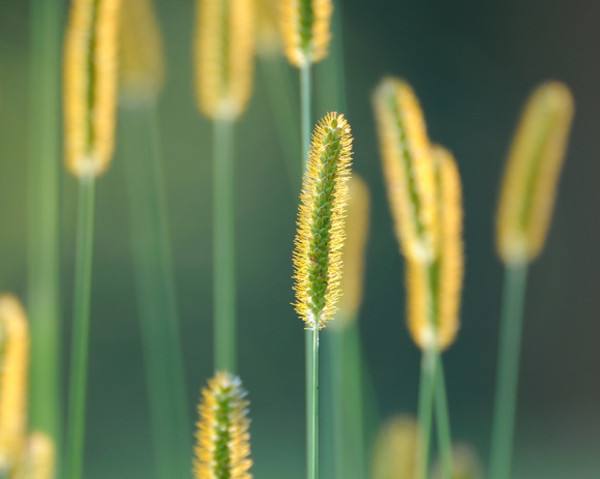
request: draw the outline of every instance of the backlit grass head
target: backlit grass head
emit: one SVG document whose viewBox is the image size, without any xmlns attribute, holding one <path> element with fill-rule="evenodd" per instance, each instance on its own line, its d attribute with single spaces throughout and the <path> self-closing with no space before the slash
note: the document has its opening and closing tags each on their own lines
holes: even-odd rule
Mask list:
<svg viewBox="0 0 600 479">
<path fill-rule="evenodd" d="M 53 479 L 55 476 L 55 449 L 53 441 L 45 434 L 38 432 L 34 432 L 28 440 L 24 456 L 12 479 Z"/>
<path fill-rule="evenodd" d="M 416 457 L 419 438 L 417 422 L 411 417 L 398 415 L 387 420 L 379 432 L 375 444 L 371 479 L 416 479 Z"/>
<path fill-rule="evenodd" d="M 396 235 L 399 239 L 403 254 L 409 259 L 421 261 L 432 261 L 435 256 L 435 236 L 436 226 L 433 159 L 422 112 L 417 99 L 411 87 L 404 81 L 392 78 L 385 78 L 376 90 L 373 99 L 383 163 L 383 167 L 391 210 L 394 219 Z"/>
<path fill-rule="evenodd" d="M 344 271 L 341 286 L 342 291 L 338 316 L 335 323 L 344 323 L 348 320 L 356 317 L 359 308 L 362 302 L 365 260 L 365 250 L 368 237 L 369 219 L 369 208 L 370 200 L 368 187 L 362 178 L 354 174 L 348 183 L 349 199 L 348 203 L 343 258 Z"/>
<path fill-rule="evenodd" d="M 254 27 L 254 0 L 198 0 L 198 17 L 196 34 L 196 88 L 199 107 L 202 113 L 212 119 L 235 119 L 244 111 L 251 94 L 254 68 L 254 52 L 255 48 Z"/>
<path fill-rule="evenodd" d="M 119 75 L 121 90 L 121 95 L 126 102 L 143 103 L 155 100 L 164 82 L 164 69 L 163 48 L 160 30 L 154 11 L 152 0 L 127 0 L 122 3 L 120 21 L 120 42 Z"/>
<path fill-rule="evenodd" d="M 308 164 L 304 175 L 297 222 L 297 231 L 293 256 L 296 299 L 295 308 L 308 329 L 322 328 L 333 317 L 340 294 L 340 284 L 342 272 L 342 250 L 344 242 L 345 212 L 348 199 L 347 182 L 350 176 L 352 157 L 352 136 L 349 123 L 342 114 L 328 113 L 316 126 L 313 134 Z"/>
<path fill-rule="evenodd" d="M 117 77 L 117 44 L 120 0 L 73 0 L 66 40 L 64 60 L 64 95 L 66 161 L 68 169 L 76 176 L 83 177 L 97 176 L 106 170 L 112 157 L 114 141 Z"/>
<path fill-rule="evenodd" d="M 25 445 L 26 435 L 27 391 L 29 352 L 29 337 L 27 321 L 24 310 L 18 300 L 10 295 L 2 295 L 0 299 L 0 475 L 10 473 L 14 469 L 21 457 Z"/>
<path fill-rule="evenodd" d="M 331 18 L 333 11 L 333 5 L 332 0 L 282 0 L 282 30 L 284 41 L 285 51 L 289 61 L 294 65 L 300 67 L 309 63 L 314 63 L 320 61 L 327 55 L 331 34 Z"/>
<path fill-rule="evenodd" d="M 511 147 L 502 185 L 497 220 L 497 245 L 500 256 L 507 263 L 523 263 L 533 260 L 543 248 L 550 222 L 556 194 L 557 185 L 563 162 L 574 110 L 574 102 L 568 87 L 558 82 L 546 82 L 534 91 L 525 108 Z"/>
<path fill-rule="evenodd" d="M 406 266 L 407 278 L 409 329 L 414 341 L 425 350 L 433 344 L 440 350 L 446 349 L 454 340 L 459 328 L 459 314 L 464 265 L 464 257 L 462 235 L 463 214 L 460 176 L 455 160 L 450 152 L 439 146 L 433 146 L 432 151 L 435 173 L 436 208 L 438 219 L 438 249 L 435 261 L 430 264 L 408 259 Z"/>
<path fill-rule="evenodd" d="M 240 379 L 225 372 L 219 372 L 209 381 L 208 385 L 202 392 L 202 398 L 199 408 L 199 417 L 197 433 L 197 444 L 195 450 L 194 474 L 196 479 L 251 479 L 250 441 L 248 411 L 248 404 Z"/>
</svg>

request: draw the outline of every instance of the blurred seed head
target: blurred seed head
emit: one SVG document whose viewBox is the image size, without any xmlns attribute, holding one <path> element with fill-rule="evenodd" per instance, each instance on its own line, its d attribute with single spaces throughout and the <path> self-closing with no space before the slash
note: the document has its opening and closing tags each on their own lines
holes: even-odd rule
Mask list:
<svg viewBox="0 0 600 479">
<path fill-rule="evenodd" d="M 372 479 L 416 479 L 416 459 L 419 436 L 417 423 L 412 417 L 399 415 L 387 420 L 379 431 L 375 444 L 372 468 Z"/>
<path fill-rule="evenodd" d="M 453 447 L 453 472 L 450 479 L 483 479 L 483 469 L 479 458 L 476 452 L 471 446 L 464 444 L 458 444 Z M 434 466 L 433 473 L 433 479 L 443 479 L 444 477 L 441 466 L 439 462 Z"/>
<path fill-rule="evenodd" d="M 53 479 L 55 476 L 55 447 L 52 439 L 45 434 L 40 432 L 34 432 L 29 438 L 23 458 L 12 479 Z"/>
<path fill-rule="evenodd" d="M 256 46 L 258 55 L 265 57 L 272 57 L 278 55 L 281 51 L 282 44 L 279 20 L 281 4 L 280 0 L 254 0 L 256 21 Z"/>
</svg>

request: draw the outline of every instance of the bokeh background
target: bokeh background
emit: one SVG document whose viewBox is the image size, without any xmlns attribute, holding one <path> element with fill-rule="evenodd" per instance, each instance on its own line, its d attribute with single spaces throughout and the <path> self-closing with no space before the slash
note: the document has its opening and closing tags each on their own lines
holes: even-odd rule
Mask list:
<svg viewBox="0 0 600 479">
<path fill-rule="evenodd" d="M 523 102 L 535 84 L 550 77 L 567 82 L 575 94 L 577 112 L 553 224 L 545 252 L 532 268 L 527 301 L 514 478 L 594 479 L 600 476 L 600 332 L 599 313 L 600 255 L 598 132 L 600 69 L 598 59 L 600 3 L 588 0 L 392 1 L 343 0 L 343 21 L 348 115 L 355 134 L 355 169 L 367 180 L 373 196 L 365 299 L 360 321 L 364 349 L 379 418 L 416 408 L 419 356 L 404 327 L 403 266 L 393 234 L 384 190 L 370 103 L 371 90 L 383 74 L 400 74 L 413 83 L 427 115 L 430 137 L 454 150 L 464 181 L 467 268 L 461 333 L 456 344 L 445 356 L 454 434 L 475 444 L 485 459 L 490 429 L 502 271 L 494 250 L 494 217 L 499 180 L 507 148 Z M 239 127 L 236 163 L 240 353 L 240 372 L 251 395 L 256 478 L 303 478 L 304 424 L 303 327 L 291 309 L 291 251 L 298 194 L 290 185 L 266 92 L 265 78 L 258 69 L 252 102 Z M 119 146 L 111 169 L 98 183 L 87 467 L 86 479 L 153 477 L 139 325 L 134 293 L 124 168 Z M 157 0 L 167 55 L 167 80 L 160 103 L 165 172 L 190 403 L 196 403 L 199 389 L 212 372 L 211 279 L 211 129 L 194 107 L 192 41 L 194 2 L 187 0 Z M 0 290 L 26 295 L 26 172 L 28 156 L 29 60 L 28 1 L 0 1 Z M 62 181 L 62 283 L 64 339 L 68 341 L 74 253 L 75 180 L 65 175 Z M 323 90 L 315 110 L 322 114 L 327 103 Z"/>
</svg>

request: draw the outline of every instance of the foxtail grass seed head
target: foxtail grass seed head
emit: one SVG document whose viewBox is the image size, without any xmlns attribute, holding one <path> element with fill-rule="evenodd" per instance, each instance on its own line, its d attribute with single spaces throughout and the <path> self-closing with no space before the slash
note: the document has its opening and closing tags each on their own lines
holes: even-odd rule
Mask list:
<svg viewBox="0 0 600 479">
<path fill-rule="evenodd" d="M 196 76 L 197 98 L 201 112 L 211 119 L 234 120 L 245 110 L 251 93 L 254 69 L 254 52 L 255 48 L 254 27 L 254 0 L 198 0 L 198 16 L 196 36 Z"/>
<path fill-rule="evenodd" d="M 409 259 L 420 261 L 432 261 L 435 256 L 435 236 L 436 224 L 433 162 L 424 119 L 419 103 L 411 87 L 405 81 L 392 78 L 385 78 L 376 89 L 373 100 L 388 196 L 398 238 L 404 255 Z"/>
<path fill-rule="evenodd" d="M 365 250 L 368 238 L 370 197 L 368 188 L 363 179 L 355 174 L 348 182 L 349 197 L 346 222 L 345 241 L 343 252 L 343 264 L 344 271 L 341 286 L 342 290 L 338 315 L 333 324 L 337 326 L 342 327 L 358 314 L 358 310 L 362 302 L 365 261 Z"/>
<path fill-rule="evenodd" d="M 256 47 L 258 55 L 268 58 L 278 55 L 281 51 L 281 36 L 279 24 L 280 4 L 280 0 L 254 0 L 255 16 L 256 21 L 255 25 L 256 41 Z"/>
<path fill-rule="evenodd" d="M 248 411 L 249 402 L 245 399 L 246 393 L 242 387 L 240 379 L 225 372 L 219 372 L 209 381 L 208 385 L 202 392 L 202 398 L 199 408 L 199 417 L 194 468 L 195 479 L 251 479 L 250 441 Z"/>
<path fill-rule="evenodd" d="M 451 153 L 440 146 L 433 146 L 432 151 L 435 170 L 435 183 L 438 223 L 438 253 L 435 262 L 430 266 L 418 261 L 409 260 L 406 265 L 408 294 L 407 301 L 408 307 L 409 329 L 414 341 L 425 350 L 434 344 L 440 351 L 447 348 L 454 342 L 459 326 L 459 314 L 464 266 L 464 257 L 462 237 L 462 227 L 463 219 L 461 186 L 460 177 L 456 163 Z M 433 308 L 434 325 L 430 321 L 431 308 Z"/>
<path fill-rule="evenodd" d="M 416 459 L 419 436 L 417 423 L 412 417 L 399 415 L 388 419 L 379 432 L 375 443 L 371 478 L 376 479 L 416 479 Z"/>
<path fill-rule="evenodd" d="M 331 19 L 333 11 L 333 0 L 282 0 L 281 7 L 282 31 L 286 55 L 291 64 L 299 67 L 322 60 L 327 54 L 331 36 Z"/>
<path fill-rule="evenodd" d="M 15 474 L 12 479 L 53 479 L 55 476 L 55 448 L 52 439 L 45 434 L 40 432 L 34 432 L 29 438 L 24 457 Z"/>
<path fill-rule="evenodd" d="M 347 183 L 351 173 L 352 151 L 352 137 L 350 125 L 342 114 L 328 113 L 317 125 L 313 133 L 307 168 L 304 175 L 297 222 L 297 230 L 293 257 L 296 300 L 295 306 L 298 314 L 305 323 L 307 329 L 323 328 L 334 315 L 340 294 L 340 285 L 342 274 L 342 251 L 344 243 L 345 217 L 348 195 Z"/>
<path fill-rule="evenodd" d="M 453 459 L 453 471 L 450 479 L 483 479 L 483 468 L 480 460 L 476 452 L 471 446 L 464 444 L 458 444 L 453 447 L 452 455 Z M 433 470 L 433 479 L 443 479 L 444 477 L 443 470 L 440 462 L 438 461 Z"/>
<path fill-rule="evenodd" d="M 153 6 L 153 0 L 127 0 L 122 3 L 120 21 L 120 40 L 119 75 L 122 99 L 127 103 L 137 104 L 151 102 L 155 100 L 164 82 L 164 58 L 161 34 Z"/>
<path fill-rule="evenodd" d="M 114 141 L 117 76 L 117 47 L 120 0 L 73 0 L 66 39 L 64 63 L 64 96 L 66 160 L 68 169 L 77 177 L 94 177 L 105 171 L 109 165 L 113 151 Z"/>
<path fill-rule="evenodd" d="M 564 158 L 574 111 L 574 101 L 571 93 L 567 86 L 558 82 L 552 81 L 543 84 L 534 91 L 525 108 L 511 147 L 502 185 L 497 220 L 497 245 L 500 256 L 505 263 L 526 263 L 536 258 L 542 250 L 549 226 L 553 209 L 558 181 Z"/>
<path fill-rule="evenodd" d="M 24 310 L 18 300 L 10 295 L 2 295 L 0 299 L 0 475 L 12 471 L 20 459 L 25 445 L 26 433 L 27 387 L 28 379 L 29 339 L 28 326 Z"/>
</svg>

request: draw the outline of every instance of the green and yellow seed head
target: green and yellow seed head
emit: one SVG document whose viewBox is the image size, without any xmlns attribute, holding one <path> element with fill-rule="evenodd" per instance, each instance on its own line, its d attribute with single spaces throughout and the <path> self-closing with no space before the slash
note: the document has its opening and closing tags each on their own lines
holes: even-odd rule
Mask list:
<svg viewBox="0 0 600 479">
<path fill-rule="evenodd" d="M 349 200 L 348 204 L 343 257 L 344 272 L 341 285 L 342 292 L 341 296 L 338 316 L 334 324 L 339 322 L 338 326 L 342 327 L 349 320 L 356 317 L 359 308 L 362 302 L 365 261 L 365 250 L 368 238 L 370 197 L 368 188 L 363 179 L 355 175 L 348 181 Z"/>
<path fill-rule="evenodd" d="M 436 253 L 435 235 L 436 225 L 433 159 L 422 112 L 417 99 L 411 87 L 404 81 L 392 78 L 386 78 L 381 83 L 374 94 L 374 106 L 388 196 L 395 225 L 396 234 L 399 239 L 402 251 L 406 258 L 418 261 L 433 261 Z"/>
<path fill-rule="evenodd" d="M 352 137 L 350 125 L 342 114 L 328 113 L 316 126 L 313 135 L 307 168 L 304 175 L 297 222 L 297 231 L 293 256 L 296 299 L 295 307 L 298 314 L 305 323 L 307 329 L 323 328 L 334 315 L 340 292 L 345 224 L 345 215 L 348 199 L 348 191 L 347 182 L 351 174 L 352 151 Z"/>
<path fill-rule="evenodd" d="M 24 456 L 12 479 L 53 479 L 55 476 L 55 448 L 52 439 L 43 433 L 35 432 L 29 437 Z"/>
<path fill-rule="evenodd" d="M 164 82 L 164 64 L 162 38 L 160 30 L 151 0 L 128 0 L 123 2 L 121 9 L 120 24 L 120 57 L 119 61 L 121 96 L 127 102 L 137 104 L 155 100 Z"/>
<path fill-rule="evenodd" d="M 114 143 L 117 76 L 117 47 L 120 0 L 73 0 L 66 40 L 64 62 L 64 99 L 66 164 L 71 173 L 79 177 L 91 177 L 99 175 L 107 169 L 113 153 Z"/>
<path fill-rule="evenodd" d="M 18 300 L 10 295 L 2 295 L 0 299 L 0 473 L 10 473 L 19 462 L 25 446 L 26 434 L 27 389 L 28 379 L 29 345 L 29 335 L 27 322 L 24 310 Z"/>
<path fill-rule="evenodd" d="M 197 444 L 195 450 L 194 474 L 196 479 L 251 479 L 250 438 L 248 412 L 249 402 L 245 399 L 246 393 L 242 387 L 240 379 L 225 372 L 219 372 L 209 381 L 208 385 L 202 392 L 202 398 L 199 408 L 199 419 L 197 427 Z"/>
<path fill-rule="evenodd" d="M 547 234 L 555 200 L 557 185 L 564 158 L 574 111 L 574 101 L 571 93 L 567 86 L 558 82 L 547 82 L 536 89 L 528 101 L 520 122 L 510 151 L 502 185 L 497 220 L 497 246 L 501 259 L 507 263 L 526 263 L 536 258 L 542 250 Z"/>
<path fill-rule="evenodd" d="M 379 432 L 375 443 L 371 478 L 376 479 L 416 479 L 416 459 L 419 436 L 417 423 L 412 417 L 398 415 L 387 420 Z"/>
<path fill-rule="evenodd" d="M 327 54 L 331 36 L 331 18 L 333 11 L 333 5 L 332 0 L 282 0 L 282 30 L 286 55 L 291 64 L 299 67 L 322 60 Z"/>
<path fill-rule="evenodd" d="M 255 39 L 254 34 L 254 0 L 198 0 L 198 17 L 196 34 L 196 87 L 199 110 L 211 119 L 233 120 L 240 116 L 245 109 L 251 94 L 254 70 Z"/>
</svg>

